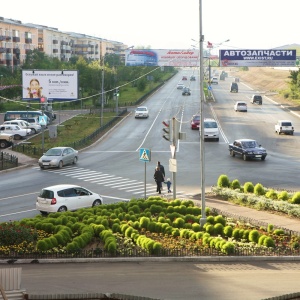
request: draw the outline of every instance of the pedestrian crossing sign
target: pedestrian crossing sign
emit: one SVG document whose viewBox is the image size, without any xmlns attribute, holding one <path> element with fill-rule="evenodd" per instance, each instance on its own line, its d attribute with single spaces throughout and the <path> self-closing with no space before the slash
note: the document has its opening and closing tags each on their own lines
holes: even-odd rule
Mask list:
<svg viewBox="0 0 300 300">
<path fill-rule="evenodd" d="M 47 124 L 47 119 L 46 121 L 47 116 L 43 115 L 44 116 L 39 116 L 39 124 L 42 126 L 46 126 Z"/>
<path fill-rule="evenodd" d="M 141 148 L 139 150 L 139 160 L 141 161 L 150 162 L 151 160 L 151 151 L 149 149 Z"/>
</svg>

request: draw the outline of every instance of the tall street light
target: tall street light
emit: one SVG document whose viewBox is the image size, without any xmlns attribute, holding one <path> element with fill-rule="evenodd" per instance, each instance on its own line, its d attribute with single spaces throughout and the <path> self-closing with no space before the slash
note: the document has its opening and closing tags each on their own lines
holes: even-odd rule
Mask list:
<svg viewBox="0 0 300 300">
<path fill-rule="evenodd" d="M 199 52 L 200 85 L 200 129 L 199 127 L 200 133 L 200 162 L 201 184 L 201 212 L 200 225 L 202 226 L 206 223 L 205 200 L 205 165 L 204 132 L 204 120 L 203 116 L 204 104 L 204 88 L 203 81 L 204 77 L 203 62 L 203 46 L 204 36 L 202 33 L 202 0 L 199 0 Z"/>
</svg>

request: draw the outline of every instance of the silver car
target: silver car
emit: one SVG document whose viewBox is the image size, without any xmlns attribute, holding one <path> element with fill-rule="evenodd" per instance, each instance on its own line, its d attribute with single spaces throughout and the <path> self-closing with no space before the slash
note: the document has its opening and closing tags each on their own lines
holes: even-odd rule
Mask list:
<svg viewBox="0 0 300 300">
<path fill-rule="evenodd" d="M 234 110 L 237 112 L 238 111 L 242 111 L 247 112 L 247 103 L 243 101 L 237 101 L 234 106 Z"/>
<path fill-rule="evenodd" d="M 78 151 L 70 147 L 56 147 L 49 149 L 38 161 L 39 165 L 41 169 L 55 167 L 61 168 L 66 165 L 71 164 L 76 164 L 78 160 Z"/>
</svg>

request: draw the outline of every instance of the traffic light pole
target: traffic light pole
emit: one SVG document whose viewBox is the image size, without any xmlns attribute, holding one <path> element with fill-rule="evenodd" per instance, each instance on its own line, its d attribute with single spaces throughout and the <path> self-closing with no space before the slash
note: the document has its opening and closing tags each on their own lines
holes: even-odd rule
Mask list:
<svg viewBox="0 0 300 300">
<path fill-rule="evenodd" d="M 176 130 L 175 125 L 176 127 L 176 120 L 174 116 L 172 119 L 172 146 L 173 146 L 175 150 L 174 151 L 173 159 L 177 160 L 176 159 L 176 145 L 177 141 L 176 136 Z M 173 198 L 175 201 L 176 197 L 176 172 L 172 172 L 173 190 Z"/>
</svg>

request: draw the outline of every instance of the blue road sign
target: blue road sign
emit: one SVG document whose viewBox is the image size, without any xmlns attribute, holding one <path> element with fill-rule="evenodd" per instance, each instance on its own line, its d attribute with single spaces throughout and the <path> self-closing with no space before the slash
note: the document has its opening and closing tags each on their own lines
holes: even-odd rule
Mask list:
<svg viewBox="0 0 300 300">
<path fill-rule="evenodd" d="M 141 148 L 139 150 L 139 159 L 140 161 L 149 162 L 151 161 L 151 151 L 149 149 Z"/>
</svg>

